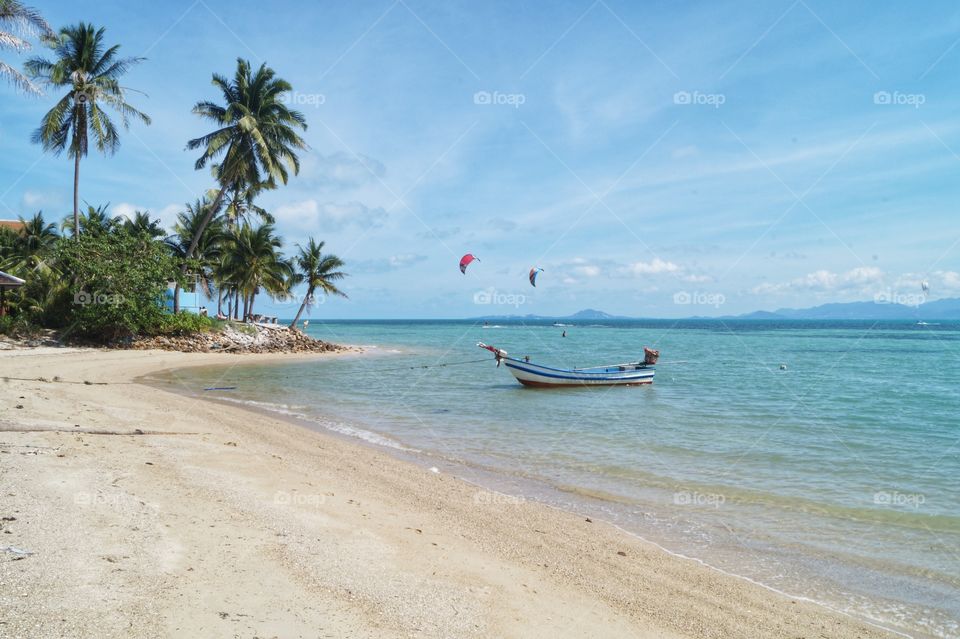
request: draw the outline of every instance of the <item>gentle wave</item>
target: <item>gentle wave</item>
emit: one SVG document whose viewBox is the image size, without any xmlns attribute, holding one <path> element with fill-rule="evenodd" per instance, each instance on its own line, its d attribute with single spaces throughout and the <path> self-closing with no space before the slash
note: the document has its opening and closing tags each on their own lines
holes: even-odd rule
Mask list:
<svg viewBox="0 0 960 639">
<path fill-rule="evenodd" d="M 307 421 L 320 426 L 327 430 L 353 438 L 359 439 L 375 445 L 413 453 L 422 452 L 417 449 L 403 445 L 395 440 L 381 434 L 338 421 L 316 416 L 306 412 L 307 406 L 291 406 L 287 404 L 225 397 L 217 397 L 218 400 L 231 402 Z"/>
</svg>

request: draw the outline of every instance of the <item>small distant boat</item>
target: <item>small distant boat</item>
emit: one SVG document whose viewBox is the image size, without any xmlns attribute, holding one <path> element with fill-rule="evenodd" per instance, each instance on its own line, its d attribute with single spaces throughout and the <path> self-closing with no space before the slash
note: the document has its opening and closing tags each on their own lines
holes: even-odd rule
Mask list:
<svg viewBox="0 0 960 639">
<path fill-rule="evenodd" d="M 921 320 L 916 323 L 917 326 L 927 326 L 930 325 L 926 322 Z"/>
<path fill-rule="evenodd" d="M 606 385 L 637 385 L 652 384 L 655 373 L 655 365 L 660 352 L 644 347 L 644 361 L 629 363 L 583 368 L 565 369 L 549 367 L 530 362 L 528 358 L 519 359 L 508 356 L 507 351 L 479 342 L 478 346 L 494 354 L 498 367 L 502 362 L 522 385 L 537 387 L 568 387 Z"/>
</svg>

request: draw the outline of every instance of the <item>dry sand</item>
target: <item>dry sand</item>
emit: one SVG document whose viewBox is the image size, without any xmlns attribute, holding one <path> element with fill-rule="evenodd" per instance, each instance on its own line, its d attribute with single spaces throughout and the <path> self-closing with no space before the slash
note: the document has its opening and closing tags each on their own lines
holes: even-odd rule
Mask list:
<svg viewBox="0 0 960 639">
<path fill-rule="evenodd" d="M 42 348 L 0 352 L 0 377 L 61 378 L 61 382 L 8 380 L 0 386 L 0 637 L 513 637 L 557 639 L 568 637 L 743 637 L 774 638 L 891 636 L 878 628 L 808 602 L 797 601 L 668 553 L 604 523 L 484 492 L 454 477 L 390 457 L 380 451 L 242 409 L 176 395 L 131 382 L 140 375 L 166 368 L 216 363 L 233 364 L 276 357 Z"/>
</svg>

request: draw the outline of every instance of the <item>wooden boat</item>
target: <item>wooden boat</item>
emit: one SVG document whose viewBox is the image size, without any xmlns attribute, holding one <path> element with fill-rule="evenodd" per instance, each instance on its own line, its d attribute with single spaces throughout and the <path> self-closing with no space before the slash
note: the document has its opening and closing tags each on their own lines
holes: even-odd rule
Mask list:
<svg viewBox="0 0 960 639">
<path fill-rule="evenodd" d="M 583 368 L 563 369 L 544 366 L 530 362 L 528 358 L 519 359 L 508 356 L 506 351 L 480 342 L 477 346 L 493 353 L 499 367 L 502 362 L 520 383 L 527 386 L 553 388 L 604 385 L 635 385 L 652 384 L 655 373 L 655 365 L 660 352 L 644 347 L 645 356 L 644 361 L 629 363 Z"/>
</svg>

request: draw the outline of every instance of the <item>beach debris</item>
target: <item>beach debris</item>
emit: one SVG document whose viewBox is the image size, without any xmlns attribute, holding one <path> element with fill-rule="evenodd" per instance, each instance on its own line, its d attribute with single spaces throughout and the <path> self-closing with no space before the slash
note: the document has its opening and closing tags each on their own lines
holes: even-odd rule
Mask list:
<svg viewBox="0 0 960 639">
<path fill-rule="evenodd" d="M 3 546 L 5 547 L 0 547 L 0 551 L 6 552 L 11 554 L 18 555 L 14 560 L 35 554 L 33 551 L 26 550 L 13 546 Z"/>
<path fill-rule="evenodd" d="M 626 552 L 621 550 L 616 553 L 620 556 L 627 556 L 627 554 Z"/>
<path fill-rule="evenodd" d="M 477 257 L 470 253 L 466 253 L 461 259 L 459 263 L 459 267 L 461 271 L 464 275 L 468 266 L 474 261 L 480 261 Z"/>
<path fill-rule="evenodd" d="M 593 523 L 591 518 L 588 517 L 584 520 L 588 523 Z"/>
<path fill-rule="evenodd" d="M 536 287 L 536 279 L 538 274 L 545 269 L 538 267 L 532 267 L 529 272 L 529 278 L 530 284 L 534 287 Z"/>
<path fill-rule="evenodd" d="M 215 391 L 234 390 L 238 387 L 234 386 L 229 386 L 227 387 L 210 387 L 202 389 L 205 391 Z"/>
<path fill-rule="evenodd" d="M 439 468 L 435 467 L 430 467 L 429 470 L 430 472 L 435 473 L 440 473 L 440 472 Z"/>
<path fill-rule="evenodd" d="M 231 446 L 236 447 L 239 445 L 235 442 L 233 441 L 224 442 L 225 447 L 226 446 Z"/>
</svg>

